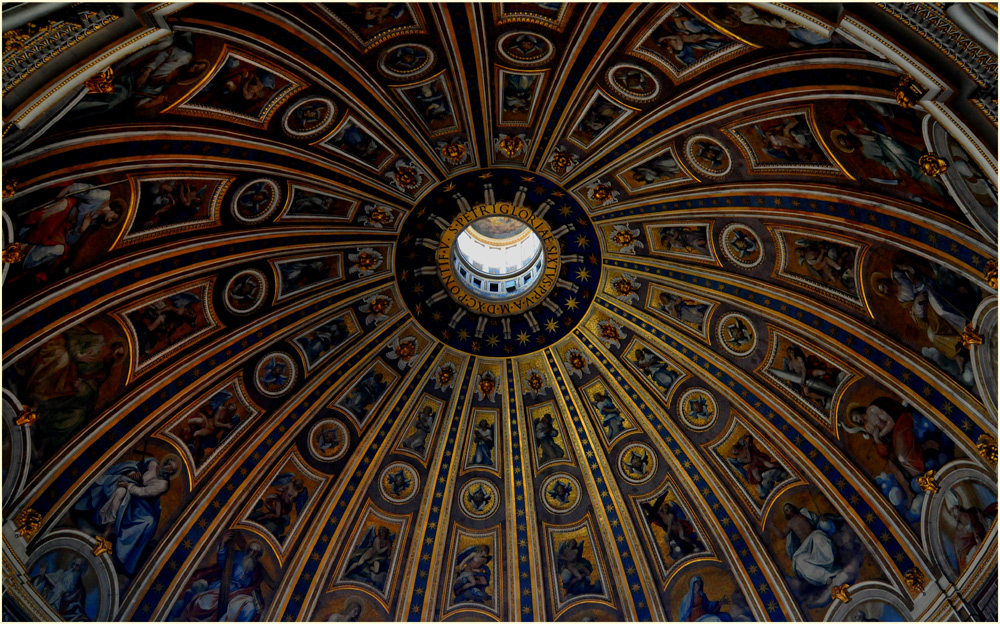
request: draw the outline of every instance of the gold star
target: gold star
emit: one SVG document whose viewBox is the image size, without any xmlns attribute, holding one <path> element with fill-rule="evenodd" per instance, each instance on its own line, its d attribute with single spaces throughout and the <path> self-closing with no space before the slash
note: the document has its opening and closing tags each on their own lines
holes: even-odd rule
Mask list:
<svg viewBox="0 0 1000 624">
<path fill-rule="evenodd" d="M 557 323 L 554 319 L 550 319 L 546 322 L 545 326 L 547 330 L 551 333 L 551 332 L 555 332 L 557 328 Z"/>
<path fill-rule="evenodd" d="M 487 341 L 490 346 L 496 346 L 499 342 L 498 338 L 495 335 L 491 335 L 487 337 Z"/>
<path fill-rule="evenodd" d="M 581 248 L 589 246 L 589 237 L 582 235 L 578 235 L 576 239 L 576 245 Z"/>
<path fill-rule="evenodd" d="M 443 189 L 444 192 L 449 192 L 453 190 L 454 190 L 455 186 L 454 182 L 449 182 Z"/>
<path fill-rule="evenodd" d="M 487 172 L 483 174 L 478 176 L 481 179 L 489 179 L 491 178 L 493 174 L 491 172 Z"/>
<path fill-rule="evenodd" d="M 579 303 L 574 297 L 570 296 L 564 301 L 564 305 L 570 310 L 574 310 L 578 307 Z"/>
<path fill-rule="evenodd" d="M 560 191 L 555 191 L 551 194 L 556 197 L 561 197 L 565 195 L 566 194 Z"/>
<path fill-rule="evenodd" d="M 567 216 L 573 212 L 573 208 L 571 206 L 567 205 L 564 204 L 563 206 L 559 208 L 559 211 L 562 216 Z"/>
<path fill-rule="evenodd" d="M 464 340 L 468 339 L 469 335 L 468 331 L 464 329 L 459 330 L 458 335 L 459 340 Z"/>
<path fill-rule="evenodd" d="M 412 291 L 416 294 L 421 294 L 423 290 L 423 285 L 419 284 L 416 285 L 412 287 Z"/>
<path fill-rule="evenodd" d="M 529 182 L 534 181 L 535 177 L 533 176 L 521 176 L 521 179 L 526 182 Z"/>
<path fill-rule="evenodd" d="M 578 280 L 585 281 L 589 280 L 590 272 L 585 268 L 581 268 L 577 270 L 576 276 Z"/>
<path fill-rule="evenodd" d="M 436 312 L 432 314 L 432 319 L 435 321 L 439 321 L 442 319 L 442 315 L 440 313 Z"/>
<path fill-rule="evenodd" d="M 522 331 L 517 336 L 518 343 L 522 345 L 526 344 L 529 341 L 529 337 L 527 333 L 528 332 Z"/>
</svg>

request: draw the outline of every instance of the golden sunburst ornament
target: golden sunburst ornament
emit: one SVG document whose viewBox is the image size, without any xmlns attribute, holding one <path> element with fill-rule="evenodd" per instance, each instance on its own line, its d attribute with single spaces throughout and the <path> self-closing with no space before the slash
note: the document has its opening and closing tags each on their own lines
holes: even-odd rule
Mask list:
<svg viewBox="0 0 1000 624">
<path fill-rule="evenodd" d="M 498 147 L 507 158 L 513 158 L 523 150 L 525 146 L 524 140 L 517 136 L 507 136 L 500 140 L 498 144 Z"/>
<path fill-rule="evenodd" d="M 402 360 L 406 361 L 413 357 L 416 353 L 416 340 L 407 340 L 399 343 L 399 345 L 394 350 L 396 355 Z"/>
<path fill-rule="evenodd" d="M 414 168 L 407 166 L 399 166 L 394 174 L 395 181 L 403 188 L 408 189 L 412 189 L 417 187 L 419 183 L 419 177 L 416 170 Z"/>
<path fill-rule="evenodd" d="M 591 200 L 597 203 L 602 203 L 611 199 L 612 197 L 612 189 L 610 184 L 598 184 L 591 189 L 590 196 Z"/>
<path fill-rule="evenodd" d="M 557 173 L 564 174 L 573 163 L 571 156 L 564 152 L 555 152 L 550 159 L 550 167 Z"/>
<path fill-rule="evenodd" d="M 620 229 L 616 231 L 612 237 L 612 241 L 618 246 L 625 247 L 637 240 L 637 238 L 629 229 Z"/>
<path fill-rule="evenodd" d="M 464 159 L 467 150 L 464 144 L 458 143 L 451 143 L 444 145 L 441 149 L 442 155 L 453 165 L 457 165 L 462 163 Z"/>
<path fill-rule="evenodd" d="M 366 271 L 374 270 L 380 264 L 380 259 L 370 252 L 362 251 L 357 256 L 357 261 L 356 259 L 357 266 Z"/>
<path fill-rule="evenodd" d="M 630 280 L 622 278 L 612 282 L 612 286 L 619 296 L 626 297 L 632 294 L 637 293 L 639 289 Z"/>
<path fill-rule="evenodd" d="M 527 383 L 530 388 L 537 393 L 541 389 L 543 385 L 543 381 L 540 375 L 534 372 L 532 372 L 527 379 Z"/>
<path fill-rule="evenodd" d="M 392 223 L 393 219 L 391 214 L 381 206 L 376 206 L 367 216 L 368 220 L 374 223 L 385 225 Z"/>
<path fill-rule="evenodd" d="M 11 264 L 19 262 L 24 259 L 26 254 L 22 245 L 17 242 L 13 242 L 3 249 L 2 254 L 2 262 L 5 264 Z"/>
<path fill-rule="evenodd" d="M 488 377 L 484 376 L 479 382 L 479 388 L 482 394 L 487 396 L 492 394 L 496 388 L 496 384 L 492 377 Z"/>
<path fill-rule="evenodd" d="M 391 303 L 388 298 L 379 296 L 372 299 L 369 303 L 369 309 L 372 314 L 379 315 L 386 313 L 389 309 Z"/>
</svg>

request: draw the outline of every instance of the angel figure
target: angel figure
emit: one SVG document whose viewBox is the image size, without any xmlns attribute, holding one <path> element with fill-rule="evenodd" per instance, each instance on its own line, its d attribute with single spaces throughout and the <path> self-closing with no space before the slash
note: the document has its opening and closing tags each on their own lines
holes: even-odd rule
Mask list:
<svg viewBox="0 0 1000 624">
<path fill-rule="evenodd" d="M 271 485 L 270 489 L 256 505 L 250 515 L 249 519 L 262 525 L 278 539 L 283 541 L 287 529 L 293 520 L 292 513 L 298 518 L 307 503 L 309 494 L 303 480 L 291 473 L 282 473 L 275 478 Z"/>
</svg>

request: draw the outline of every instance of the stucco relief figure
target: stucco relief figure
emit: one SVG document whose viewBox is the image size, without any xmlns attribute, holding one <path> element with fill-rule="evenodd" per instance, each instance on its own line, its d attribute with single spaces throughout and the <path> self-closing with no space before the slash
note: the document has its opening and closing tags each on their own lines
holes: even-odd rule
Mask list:
<svg viewBox="0 0 1000 624">
<path fill-rule="evenodd" d="M 693 64 L 699 59 L 715 50 L 719 49 L 731 42 L 730 38 L 720 33 L 700 19 L 691 15 L 683 8 L 678 8 L 654 31 L 651 37 L 653 43 L 657 46 L 669 57 L 675 57 L 679 70 Z"/>
<path fill-rule="evenodd" d="M 485 544 L 468 547 L 458 554 L 454 571 L 454 580 L 452 585 L 455 603 L 474 602 L 484 604 L 492 604 L 494 598 L 490 593 L 491 571 L 488 565 L 492 559 L 490 546 Z"/>
<path fill-rule="evenodd" d="M 650 503 L 642 503 L 641 508 L 647 520 L 651 526 L 655 526 L 663 530 L 670 550 L 666 554 L 675 561 L 689 554 L 706 551 L 694 527 L 681 507 L 672 500 L 668 500 L 669 491 Z"/>
<path fill-rule="evenodd" d="M 715 601 L 710 600 L 704 590 L 704 580 L 699 576 L 693 576 L 689 582 L 689 588 L 681 603 L 679 615 L 681 622 L 730 622 L 732 618 L 727 611 L 723 610 L 729 603 L 730 599 L 724 596 Z"/>
<path fill-rule="evenodd" d="M 750 434 L 746 434 L 738 440 L 731 450 L 731 456 L 725 459 L 741 472 L 749 485 L 755 488 L 761 499 L 766 499 L 775 486 L 788 478 L 789 474 L 781 465 L 765 452 L 757 447 L 756 441 Z"/>
<path fill-rule="evenodd" d="M 427 438 L 432 430 L 435 422 L 436 415 L 433 409 L 429 406 L 424 406 L 414 418 L 411 428 L 413 432 L 402 441 L 402 446 L 419 454 L 425 453 Z"/>
<path fill-rule="evenodd" d="M 193 291 L 174 294 L 150 303 L 140 309 L 126 314 L 136 333 L 140 359 L 146 359 L 162 351 L 199 327 L 208 324 L 203 314 L 201 297 Z"/>
<path fill-rule="evenodd" d="M 787 502 L 782 507 L 786 529 L 777 533 L 785 542 L 785 553 L 790 562 L 794 576 L 788 578 L 789 586 L 802 605 L 810 609 L 824 606 L 832 602 L 830 587 L 856 581 L 865 557 L 857 538 L 841 517 L 825 514 L 821 515 L 806 508 Z"/>
<path fill-rule="evenodd" d="M 681 175 L 681 169 L 672 153 L 665 153 L 633 167 L 629 171 L 633 181 L 642 185 L 651 184 L 674 179 Z"/>
<path fill-rule="evenodd" d="M 642 347 L 637 347 L 634 352 L 635 362 L 642 372 L 646 375 L 654 382 L 666 393 L 677 380 L 681 376 L 679 372 L 674 370 L 660 357 L 651 351 Z"/>
<path fill-rule="evenodd" d="M 707 226 L 674 226 L 659 228 L 659 242 L 665 251 L 692 253 L 707 257 L 711 255 L 707 233 Z"/>
<path fill-rule="evenodd" d="M 493 451 L 495 445 L 494 432 L 494 426 L 485 419 L 481 419 L 477 424 L 473 432 L 473 441 L 474 451 L 472 461 L 473 464 L 478 465 L 494 466 Z"/>
<path fill-rule="evenodd" d="M 832 404 L 832 400 L 840 383 L 847 374 L 813 354 L 807 354 L 802 348 L 795 345 L 787 345 L 780 369 L 772 368 L 770 373 L 781 379 L 807 402 L 823 413 L 828 412 Z"/>
<path fill-rule="evenodd" d="M 268 489 L 254 507 L 249 516 L 250 520 L 262 525 L 275 537 L 280 541 L 285 540 L 287 528 L 299 517 L 306 505 L 309 496 L 309 492 L 302 478 L 298 477 L 291 473 L 282 473 L 275 478 Z"/>
<path fill-rule="evenodd" d="M 123 340 L 114 338 L 96 324 L 73 327 L 45 342 L 33 354 L 14 365 L 12 375 L 10 370 L 5 372 L 4 382 L 24 403 L 33 407 L 39 415 L 32 438 L 35 449 L 33 464 L 39 465 L 58 450 L 95 417 L 102 392 L 111 395 L 123 380 L 109 382 L 112 371 L 119 363 L 124 364 L 126 348 Z"/>
<path fill-rule="evenodd" d="M 829 163 L 825 153 L 819 148 L 805 115 L 795 115 L 760 121 L 753 126 L 758 135 L 765 153 L 776 161 L 799 162 L 810 162 Z"/>
<path fill-rule="evenodd" d="M 140 198 L 136 211 L 133 228 L 139 230 L 147 230 L 159 227 L 185 223 L 194 220 L 207 212 L 206 200 L 210 199 L 209 184 L 201 183 L 197 180 L 176 179 L 176 180 L 141 181 Z"/>
<path fill-rule="evenodd" d="M 140 461 L 130 461 L 114 465 L 93 483 L 75 505 L 73 511 L 81 528 L 94 527 L 113 543 L 113 556 L 128 575 L 134 574 L 142 560 L 146 549 L 156 532 L 161 513 L 160 499 L 169 489 L 171 480 L 178 476 L 180 468 L 179 459 L 173 455 L 166 455 L 160 460 L 148 456 Z"/>
<path fill-rule="evenodd" d="M 352 389 L 342 405 L 361 420 L 365 419 L 373 405 L 379 400 L 388 386 L 384 381 L 381 373 L 369 370 Z"/>
<path fill-rule="evenodd" d="M 336 318 L 302 337 L 296 338 L 296 342 L 305 350 L 307 359 L 310 364 L 317 362 L 320 358 L 341 344 L 348 338 L 350 333 L 344 318 Z"/>
<path fill-rule="evenodd" d="M 699 303 L 693 300 L 685 299 L 679 295 L 673 293 L 661 292 L 658 297 L 660 310 L 671 317 L 700 329 L 702 328 L 707 313 L 710 306 L 707 304 Z"/>
<path fill-rule="evenodd" d="M 355 548 L 348 561 L 347 567 L 344 572 L 345 577 L 371 585 L 382 592 L 385 588 L 385 582 L 391 565 L 392 545 L 396 537 L 387 527 L 382 526 L 376 527 L 372 526 L 368 529 L 359 546 Z"/>
<path fill-rule="evenodd" d="M 172 608 L 169 620 L 175 621 L 244 622 L 257 620 L 266 606 L 262 593 L 262 584 L 270 580 L 263 566 L 264 545 L 259 541 L 253 540 L 241 550 L 235 549 L 233 532 L 227 532 L 222 539 L 216 554 L 216 563 L 196 571 L 188 589 Z"/>
<path fill-rule="evenodd" d="M 969 389 L 975 385 L 968 349 L 963 346 L 960 337 L 972 316 L 981 297 L 979 288 L 949 269 L 904 253 L 893 264 L 890 277 L 874 272 L 872 281 L 879 296 L 896 298 L 900 308 L 909 313 L 909 323 L 923 332 L 925 337 L 920 353 Z"/>
<path fill-rule="evenodd" d="M 599 414 L 601 418 L 601 424 L 605 429 L 608 439 L 612 440 L 624 431 L 624 419 L 619 409 L 609 395 L 601 391 L 597 391 L 593 396 L 592 404 Z"/>
<path fill-rule="evenodd" d="M 534 431 L 534 436 L 536 441 L 538 456 L 538 461 L 540 465 L 559 459 L 565 456 L 565 451 L 556 443 L 555 438 L 559 436 L 559 432 L 553 424 L 553 417 L 551 413 L 546 413 L 540 418 L 533 419 Z"/>
<path fill-rule="evenodd" d="M 228 436 L 239 426 L 241 419 L 239 412 L 239 406 L 230 392 L 223 391 L 215 394 L 194 413 L 186 419 L 184 427 L 180 429 L 179 434 L 185 442 L 196 462 L 200 462 L 209 453 L 225 441 Z"/>
<path fill-rule="evenodd" d="M 118 222 L 122 215 L 120 211 L 111 206 L 111 191 L 106 188 L 99 188 L 83 183 L 70 183 L 60 190 L 55 199 L 47 202 L 27 213 L 18 232 L 18 240 L 24 246 L 25 256 L 22 264 L 24 272 L 33 271 L 35 281 L 44 282 L 69 272 L 71 267 L 66 265 L 73 250 L 81 245 L 96 228 L 102 225 L 110 226 Z"/>
<path fill-rule="evenodd" d="M 595 581 L 591 579 L 594 569 L 593 564 L 584 556 L 586 544 L 584 540 L 578 541 L 572 538 L 560 543 L 557 554 L 557 570 L 565 598 L 586 594 L 599 594 L 603 592 L 602 583 L 599 579 Z"/>
<path fill-rule="evenodd" d="M 794 252 L 797 264 L 805 268 L 813 279 L 832 287 L 844 290 L 853 295 L 857 295 L 857 284 L 854 270 L 856 249 L 848 246 L 821 240 L 807 239 L 797 239 L 795 243 L 795 248 Z"/>
<path fill-rule="evenodd" d="M 197 104 L 254 117 L 259 113 L 268 99 L 280 88 L 286 85 L 287 81 L 277 76 L 273 73 L 246 60 L 228 57 L 223 67 L 198 93 L 190 102 Z"/>
<path fill-rule="evenodd" d="M 327 618 L 326 622 L 355 622 L 359 620 L 364 610 L 364 604 L 359 598 L 348 598 L 341 610 Z"/>
<path fill-rule="evenodd" d="M 73 557 L 70 561 L 68 567 L 60 567 L 56 561 L 56 553 L 41 561 L 30 575 L 33 585 L 38 592 L 65 621 L 92 621 L 87 609 L 88 603 L 92 602 L 83 582 L 83 577 L 89 568 L 86 560 L 80 556 Z"/>
<path fill-rule="evenodd" d="M 532 107 L 538 76 L 530 74 L 506 74 L 503 93 L 503 112 L 508 115 L 520 115 L 525 118 Z"/>
</svg>

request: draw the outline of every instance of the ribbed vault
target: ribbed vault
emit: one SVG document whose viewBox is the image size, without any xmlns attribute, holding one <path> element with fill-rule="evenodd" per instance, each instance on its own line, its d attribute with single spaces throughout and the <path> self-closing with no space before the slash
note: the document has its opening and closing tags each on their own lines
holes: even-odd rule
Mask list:
<svg viewBox="0 0 1000 624">
<path fill-rule="evenodd" d="M 4 33 L 3 488 L 5 619 L 176 620 L 894 620 L 996 618 L 997 257 L 996 55 L 975 39 L 997 10 L 849 4 L 178 4 L 67 5 L 54 14 L 3 11 L 19 28 Z M 500 216 L 482 240 L 508 240 L 529 228 L 542 245 L 516 288 L 452 260 L 458 232 L 483 216 Z"/>
</svg>

